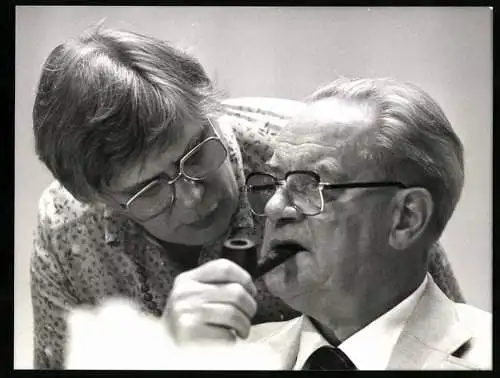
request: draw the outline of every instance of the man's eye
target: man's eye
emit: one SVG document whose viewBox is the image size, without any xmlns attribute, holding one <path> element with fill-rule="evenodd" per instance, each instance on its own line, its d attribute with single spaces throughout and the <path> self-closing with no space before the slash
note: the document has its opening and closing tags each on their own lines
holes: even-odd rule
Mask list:
<svg viewBox="0 0 500 378">
<path fill-rule="evenodd" d="M 342 189 L 323 189 L 323 197 L 325 202 L 330 202 L 338 200 L 339 198 L 342 194 L 344 190 Z"/>
</svg>

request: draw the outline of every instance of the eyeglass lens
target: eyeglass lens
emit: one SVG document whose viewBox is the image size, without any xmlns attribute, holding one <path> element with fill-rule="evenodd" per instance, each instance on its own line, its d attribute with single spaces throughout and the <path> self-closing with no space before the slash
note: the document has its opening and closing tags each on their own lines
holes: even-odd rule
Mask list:
<svg viewBox="0 0 500 378">
<path fill-rule="evenodd" d="M 226 158 L 226 151 L 219 139 L 208 139 L 201 143 L 184 161 L 182 166 L 183 172 L 187 177 L 196 180 L 202 179 L 219 168 Z"/>
<path fill-rule="evenodd" d="M 314 176 L 306 173 L 294 173 L 289 175 L 286 181 L 286 191 L 290 199 L 295 206 L 300 211 L 305 214 L 315 214 L 321 210 L 321 194 L 318 188 L 318 181 Z M 251 208 L 256 214 L 261 215 L 266 214 L 266 205 L 276 192 L 279 183 L 271 175 L 263 174 L 251 175 L 247 181 L 248 197 Z"/>
<path fill-rule="evenodd" d="M 134 216 L 140 220 L 144 220 L 153 217 L 162 212 L 171 205 L 173 198 L 173 186 L 167 183 L 166 180 L 161 179 L 156 181 L 137 197 L 129 204 L 129 210 Z"/>
<path fill-rule="evenodd" d="M 223 163 L 226 157 L 226 150 L 222 143 L 219 139 L 208 139 L 203 142 L 194 149 L 192 153 L 183 161 L 182 168 L 184 174 L 187 178 L 195 180 L 201 180 L 217 170 Z M 174 185 L 170 184 L 164 179 L 159 179 L 137 197 L 129 205 L 129 210 L 134 216 L 140 220 L 145 220 L 153 217 L 163 212 L 172 205 L 175 194 L 174 191 Z"/>
</svg>

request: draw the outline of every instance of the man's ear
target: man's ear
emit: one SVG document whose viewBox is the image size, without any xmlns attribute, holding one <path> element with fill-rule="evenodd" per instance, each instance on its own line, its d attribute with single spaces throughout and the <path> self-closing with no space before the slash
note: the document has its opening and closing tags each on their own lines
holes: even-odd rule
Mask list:
<svg viewBox="0 0 500 378">
<path fill-rule="evenodd" d="M 420 238 L 427 229 L 433 212 L 433 202 L 431 194 L 424 188 L 410 188 L 399 191 L 392 200 L 390 207 L 392 211 L 392 225 L 389 237 L 389 244 L 395 249 L 400 250 L 408 248 L 416 241 Z"/>
</svg>

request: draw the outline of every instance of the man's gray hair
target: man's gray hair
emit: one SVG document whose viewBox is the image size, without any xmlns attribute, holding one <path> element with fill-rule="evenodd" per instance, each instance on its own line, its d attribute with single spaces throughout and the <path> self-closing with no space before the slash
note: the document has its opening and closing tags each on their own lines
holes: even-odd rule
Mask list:
<svg viewBox="0 0 500 378">
<path fill-rule="evenodd" d="M 434 212 L 431 219 L 431 228 L 435 233 L 434 237 L 438 239 L 452 214 L 461 194 L 464 179 L 463 156 L 463 147 L 461 142 L 441 108 L 427 93 L 413 84 L 397 82 L 391 79 L 351 79 L 341 78 L 319 89 L 308 98 L 309 103 L 328 98 L 333 98 L 356 102 L 375 112 L 375 122 L 357 139 L 356 148 L 366 172 L 370 172 L 371 179 L 378 179 L 399 181 L 409 186 L 414 185 L 426 188 L 432 196 L 434 204 Z"/>
</svg>

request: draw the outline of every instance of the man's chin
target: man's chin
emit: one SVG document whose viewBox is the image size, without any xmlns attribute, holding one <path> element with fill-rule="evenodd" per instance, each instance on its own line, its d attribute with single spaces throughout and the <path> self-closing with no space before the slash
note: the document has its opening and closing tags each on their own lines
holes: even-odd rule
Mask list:
<svg viewBox="0 0 500 378">
<path fill-rule="evenodd" d="M 311 289 L 310 287 L 305 287 L 296 281 L 292 282 L 288 282 L 284 280 L 282 275 L 270 273 L 264 276 L 264 280 L 267 288 L 270 293 L 275 296 L 279 298 L 283 301 L 288 305 L 293 307 L 292 305 L 303 296 L 307 296 Z"/>
</svg>

